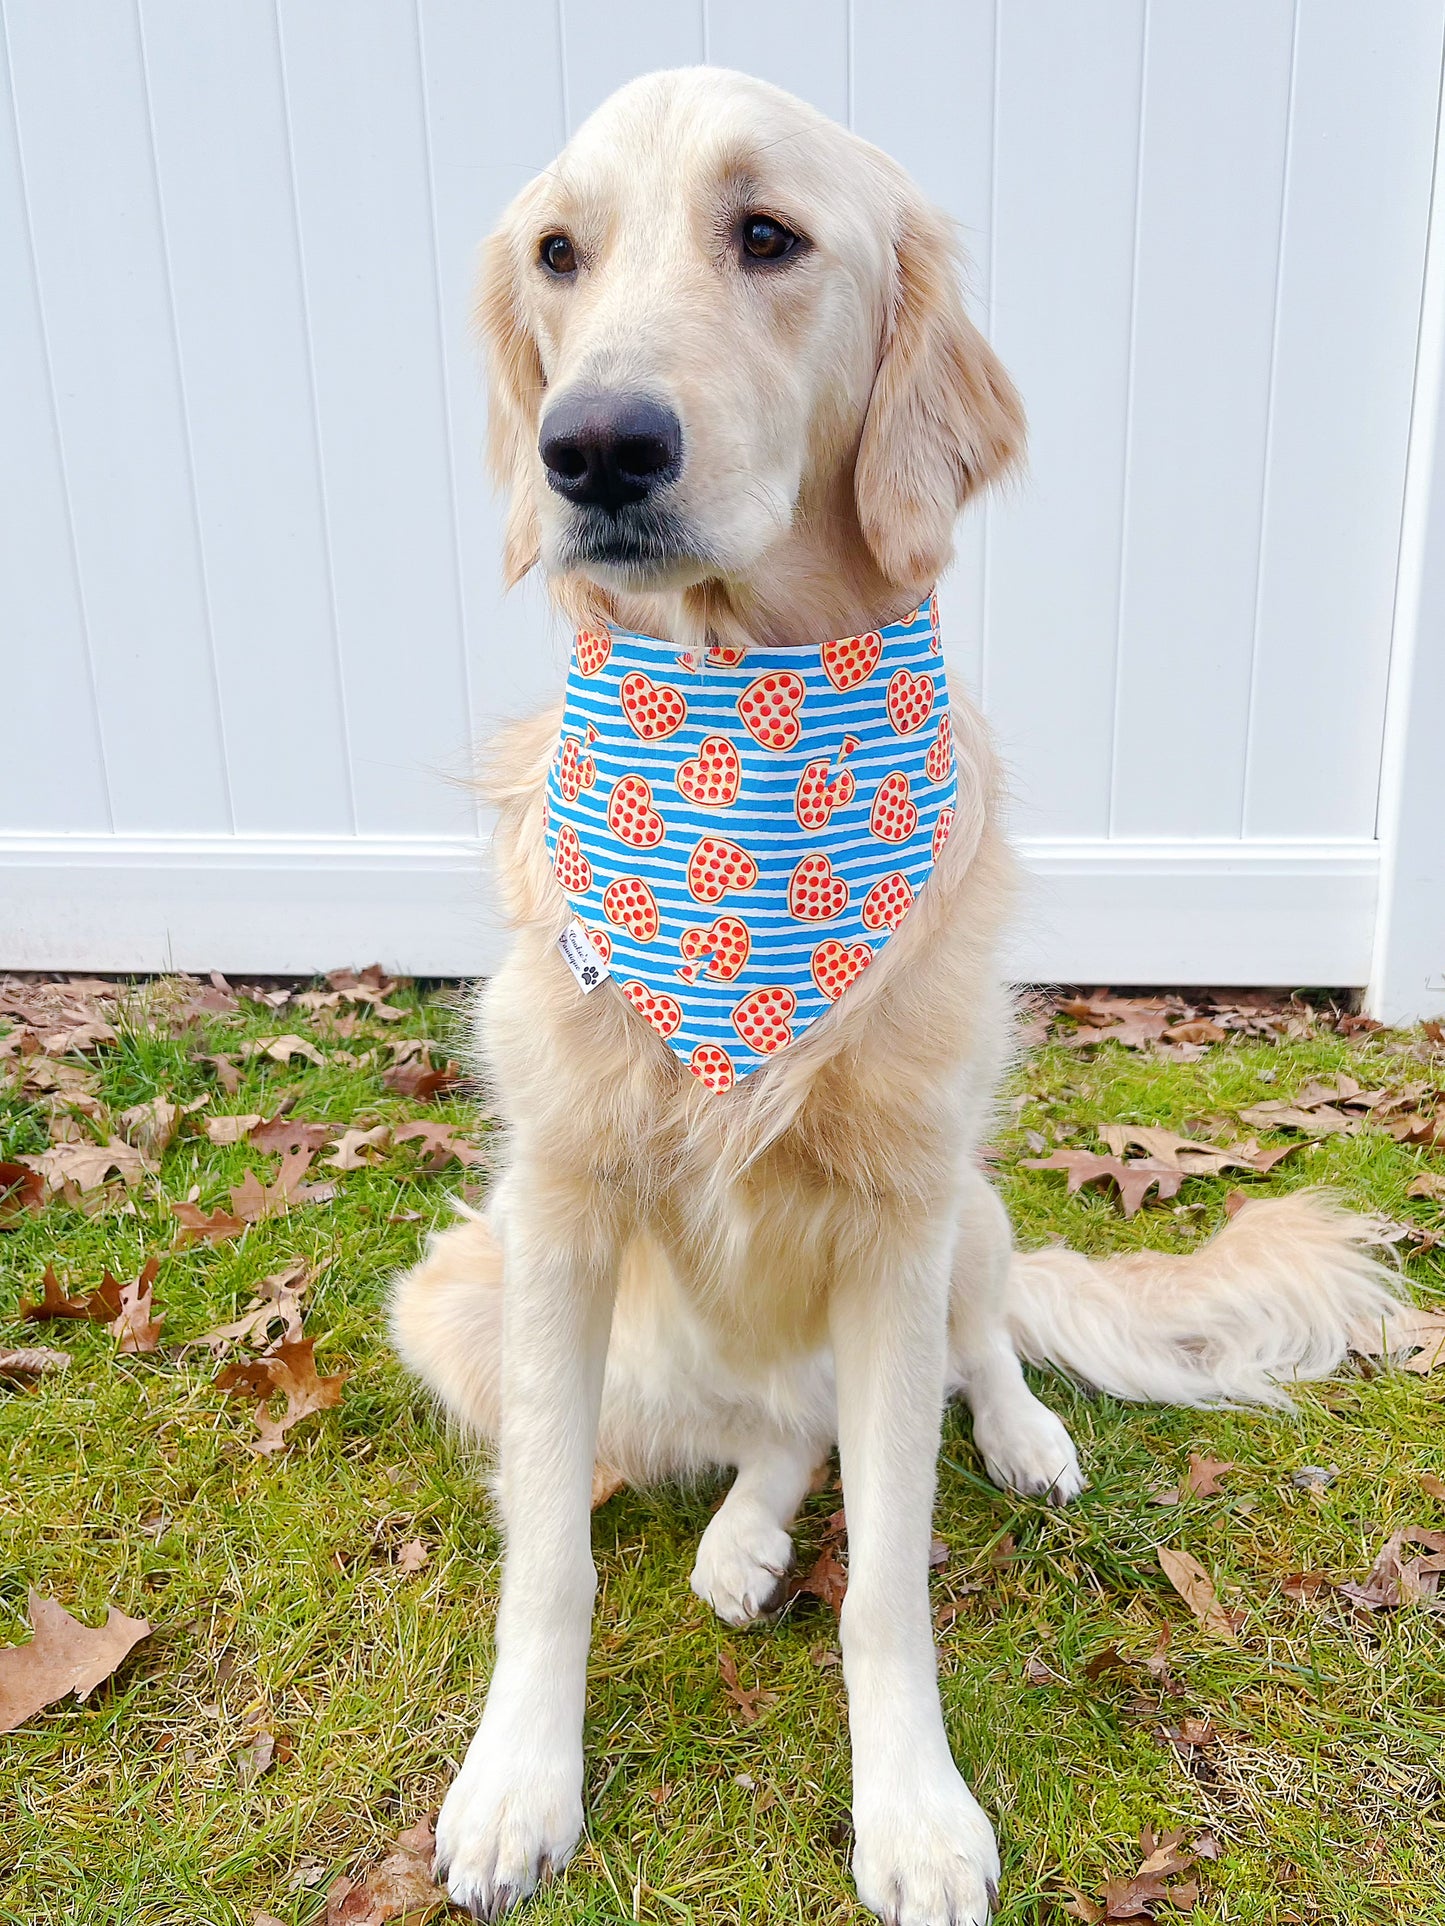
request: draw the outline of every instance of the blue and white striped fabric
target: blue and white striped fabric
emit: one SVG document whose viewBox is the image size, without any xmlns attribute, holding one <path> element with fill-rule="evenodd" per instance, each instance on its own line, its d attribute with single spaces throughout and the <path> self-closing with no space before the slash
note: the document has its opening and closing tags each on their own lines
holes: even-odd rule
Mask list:
<svg viewBox="0 0 1445 1926">
<path fill-rule="evenodd" d="M 790 1043 L 837 1000 L 897 928 L 926 882 L 954 820 L 957 783 L 934 597 L 912 615 L 877 632 L 810 647 L 712 652 L 698 665 L 670 644 L 621 631 L 583 632 L 576 637 L 560 740 L 548 782 L 547 838 L 555 875 L 627 999 L 710 1089 L 723 1090 Z"/>
</svg>

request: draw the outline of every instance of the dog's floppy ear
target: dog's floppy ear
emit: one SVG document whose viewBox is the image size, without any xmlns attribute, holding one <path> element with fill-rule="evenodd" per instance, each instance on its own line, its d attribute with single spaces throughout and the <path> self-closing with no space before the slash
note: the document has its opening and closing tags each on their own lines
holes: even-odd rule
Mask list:
<svg viewBox="0 0 1445 1926">
<path fill-rule="evenodd" d="M 485 350 L 489 380 L 488 459 L 495 480 L 509 495 L 503 546 L 504 579 L 509 588 L 538 561 L 539 537 L 534 454 L 545 381 L 536 341 L 517 310 L 515 255 L 506 230 L 491 235 L 482 248 L 475 311 L 477 329 Z"/>
<path fill-rule="evenodd" d="M 922 586 L 930 585 L 951 557 L 953 526 L 964 501 L 1022 460 L 1026 425 L 1021 401 L 1000 361 L 965 313 L 960 284 L 960 251 L 948 218 L 914 196 L 903 207 L 895 240 L 895 269 L 884 325 L 880 359 L 856 459 L 855 496 L 862 533 L 879 567 L 892 582 Z"/>
</svg>

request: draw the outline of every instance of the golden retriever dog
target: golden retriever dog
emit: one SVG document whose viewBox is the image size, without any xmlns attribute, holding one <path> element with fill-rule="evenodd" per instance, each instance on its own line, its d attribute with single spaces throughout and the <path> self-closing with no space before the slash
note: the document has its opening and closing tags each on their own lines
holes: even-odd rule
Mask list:
<svg viewBox="0 0 1445 1926">
<path fill-rule="evenodd" d="M 935 1463 L 945 1399 L 966 1399 L 982 1464 L 999 1485 L 1066 1503 L 1084 1483 L 1065 1427 L 1028 1389 L 1019 1360 L 1050 1363 L 1120 1397 L 1184 1402 L 1285 1401 L 1284 1382 L 1331 1371 L 1358 1325 L 1388 1317 L 1392 1299 L 1356 1220 L 1311 1194 L 1249 1204 L 1201 1251 L 1090 1261 L 1061 1249 L 1014 1254 L 1008 1218 L 976 1155 L 1010 1044 L 1010 1005 L 994 961 L 1014 882 L 986 729 L 957 689 L 958 818 L 927 887 L 873 966 L 795 1042 L 725 1091 L 706 1089 L 609 981 L 585 996 L 557 950 L 572 915 L 544 846 L 544 789 L 559 734 L 556 708 L 502 735 L 489 759 L 498 879 L 515 940 L 476 1002 L 477 1056 L 495 1092 L 506 1151 L 487 1209 L 444 1231 L 396 1289 L 391 1320 L 398 1350 L 461 1425 L 495 1444 L 506 1545 L 493 1674 L 481 1722 L 437 1825 L 439 1875 L 476 1918 L 495 1920 L 566 1863 L 583 1830 L 583 1702 L 594 1589 L 589 1500 L 597 1462 L 636 1482 L 727 1469 L 736 1477 L 698 1545 L 692 1589 L 732 1626 L 769 1610 L 791 1561 L 789 1527 L 816 1466 L 839 1448 L 849 1533 L 849 1583 L 840 1626 L 852 1748 L 853 1871 L 862 1904 L 896 1926 L 976 1926 L 990 1916 L 1000 1871 L 993 1830 L 955 1765 L 940 1709 L 927 1584 Z M 491 373 L 490 460 L 510 498 L 505 563 L 512 580 L 538 564 L 571 621 L 661 639 L 683 652 L 821 643 L 877 628 L 923 603 L 949 559 L 958 511 L 1022 460 L 1025 416 L 1007 374 L 964 310 L 954 232 L 891 159 L 794 98 L 745 76 L 703 68 L 642 77 L 609 100 L 511 206 L 485 249 L 478 310 Z"/>
</svg>

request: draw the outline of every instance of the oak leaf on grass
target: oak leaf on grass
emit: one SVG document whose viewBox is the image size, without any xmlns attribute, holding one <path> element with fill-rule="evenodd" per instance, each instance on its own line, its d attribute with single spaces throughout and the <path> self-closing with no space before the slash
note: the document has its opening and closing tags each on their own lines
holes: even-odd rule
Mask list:
<svg viewBox="0 0 1445 1926">
<path fill-rule="evenodd" d="M 38 1212 L 43 1206 L 45 1185 L 40 1173 L 26 1164 L 0 1160 L 0 1230 L 16 1228 L 22 1214 Z"/>
<path fill-rule="evenodd" d="M 1219 1599 L 1213 1582 L 1205 1568 L 1189 1552 L 1162 1545 L 1157 1550 L 1159 1564 L 1166 1577 L 1200 1623 L 1230 1642 L 1236 1642 L 1235 1625 Z"/>
<path fill-rule="evenodd" d="M 24 1383 L 39 1376 L 67 1370 L 71 1362 L 70 1354 L 63 1350 L 47 1347 L 33 1346 L 10 1350 L 0 1349 L 0 1381 L 19 1382 Z"/>
<path fill-rule="evenodd" d="M 254 1417 L 259 1436 L 250 1446 L 258 1455 L 268 1455 L 283 1448 L 290 1430 L 307 1416 L 339 1405 L 349 1372 L 344 1369 L 326 1377 L 317 1373 L 314 1361 L 315 1340 L 303 1338 L 283 1341 L 275 1350 L 256 1360 L 229 1363 L 214 1380 L 216 1387 L 233 1396 L 246 1396 L 259 1401 Z M 266 1406 L 277 1393 L 285 1397 L 285 1407 L 277 1419 L 269 1416 Z"/>
<path fill-rule="evenodd" d="M 53 1601 L 30 1591 L 29 1614 L 34 1636 L 25 1644 L 0 1650 L 0 1733 L 10 1732 L 33 1714 L 71 1693 L 82 1699 L 113 1674 L 127 1654 L 151 1629 L 145 1619 L 132 1619 L 111 1606 L 104 1626 L 90 1629 Z"/>
<path fill-rule="evenodd" d="M 326 1896 L 325 1926 L 386 1926 L 386 1922 L 405 1918 L 408 1926 L 418 1926 L 449 1906 L 447 1894 L 433 1882 L 431 1871 L 435 1853 L 435 1836 L 431 1819 L 426 1819 L 398 1834 L 394 1846 L 375 1868 L 356 1881 L 344 1876 L 334 1881 Z"/>
<path fill-rule="evenodd" d="M 1151 1189 L 1157 1186 L 1159 1201 L 1166 1201 L 1178 1194 L 1186 1174 L 1180 1169 L 1156 1158 L 1143 1158 L 1125 1162 L 1118 1157 L 1085 1150 L 1060 1150 L 1045 1158 L 1020 1159 L 1020 1167 L 1049 1170 L 1061 1170 L 1067 1173 L 1067 1194 L 1072 1195 L 1087 1185 L 1097 1183 L 1111 1184 L 1116 1190 L 1123 1214 L 1128 1218 L 1137 1212 Z"/>
</svg>

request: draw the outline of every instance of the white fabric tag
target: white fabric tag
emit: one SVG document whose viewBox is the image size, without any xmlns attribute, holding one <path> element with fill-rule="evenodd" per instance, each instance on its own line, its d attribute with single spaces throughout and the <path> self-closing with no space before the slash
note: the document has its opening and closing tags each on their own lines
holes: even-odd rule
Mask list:
<svg viewBox="0 0 1445 1926">
<path fill-rule="evenodd" d="M 564 961 L 585 994 L 588 994 L 610 975 L 607 963 L 593 944 L 583 924 L 575 919 L 559 937 L 557 947 Z"/>
</svg>

